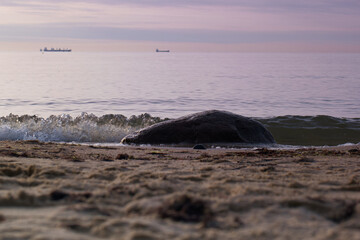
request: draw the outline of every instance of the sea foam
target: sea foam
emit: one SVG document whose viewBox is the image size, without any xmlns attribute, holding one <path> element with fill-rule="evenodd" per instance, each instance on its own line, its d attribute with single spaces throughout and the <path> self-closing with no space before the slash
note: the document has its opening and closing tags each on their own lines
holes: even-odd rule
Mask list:
<svg viewBox="0 0 360 240">
<path fill-rule="evenodd" d="M 5 117 L 0 118 L 0 140 L 38 140 L 48 142 L 78 142 L 82 143 L 86 142 L 99 143 L 109 142 L 107 143 L 118 142 L 126 135 L 136 130 L 161 121 L 162 119 L 150 116 L 149 114 L 144 114 L 127 118 L 122 115 L 117 115 L 111 114 L 98 117 L 92 114 L 83 113 L 79 116 L 74 118 L 65 114 L 57 116 L 53 115 L 47 118 L 43 118 L 36 116 L 25 115 L 21 116 L 11 114 Z"/>
</svg>

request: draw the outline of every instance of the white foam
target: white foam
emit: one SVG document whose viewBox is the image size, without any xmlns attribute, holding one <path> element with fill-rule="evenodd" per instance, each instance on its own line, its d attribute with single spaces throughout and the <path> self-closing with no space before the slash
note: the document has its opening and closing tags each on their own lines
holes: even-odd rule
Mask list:
<svg viewBox="0 0 360 240">
<path fill-rule="evenodd" d="M 56 142 L 86 142 L 109 143 L 120 142 L 125 135 L 129 133 L 129 129 L 126 129 L 112 125 L 98 125 L 94 123 L 84 121 L 77 124 L 61 125 L 63 124 L 44 122 L 32 123 L 6 124 L 0 125 L 0 140 L 37 140 L 47 142 L 51 141 Z"/>
</svg>

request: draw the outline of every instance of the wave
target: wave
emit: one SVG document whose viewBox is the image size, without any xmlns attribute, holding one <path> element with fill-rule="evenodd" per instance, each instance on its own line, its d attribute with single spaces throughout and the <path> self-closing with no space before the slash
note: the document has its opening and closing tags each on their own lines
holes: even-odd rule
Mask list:
<svg viewBox="0 0 360 240">
<path fill-rule="evenodd" d="M 360 118 L 338 118 L 324 115 L 312 116 L 296 116 L 288 115 L 286 116 L 282 116 L 270 118 L 258 118 L 257 120 L 259 121 L 272 133 L 278 144 L 311 146 L 323 146 L 325 145 L 334 146 L 347 143 L 360 143 Z"/>
<path fill-rule="evenodd" d="M 127 117 L 120 114 L 108 114 L 99 117 L 93 114 L 83 113 L 76 117 L 64 114 L 57 116 L 53 115 L 47 118 L 39 117 L 35 115 L 24 115 L 20 116 L 11 114 L 0 118 L 0 140 L 36 140 L 48 142 L 68 142 L 91 143 L 119 143 L 124 136 L 141 128 L 169 119 L 165 118 L 154 117 L 146 113 L 136 116 Z M 277 143 L 287 145 L 317 146 L 330 145 L 338 145 L 348 143 L 360 143 L 360 118 L 337 118 L 329 116 L 293 116 L 289 115 L 269 118 L 255 118 L 260 122 L 272 133 Z"/>
<path fill-rule="evenodd" d="M 57 116 L 53 115 L 47 118 L 37 117 L 39 116 L 24 115 L 20 116 L 11 114 L 5 117 L 0 117 L 0 140 L 38 140 L 48 142 L 68 142 L 109 143 L 120 142 L 125 135 L 144 127 L 149 126 L 155 123 L 166 120 L 158 117 L 153 117 L 146 113 L 128 118 L 119 114 L 109 114 L 98 117 L 93 114 L 82 113 L 80 116 L 74 118 L 65 114 Z"/>
</svg>

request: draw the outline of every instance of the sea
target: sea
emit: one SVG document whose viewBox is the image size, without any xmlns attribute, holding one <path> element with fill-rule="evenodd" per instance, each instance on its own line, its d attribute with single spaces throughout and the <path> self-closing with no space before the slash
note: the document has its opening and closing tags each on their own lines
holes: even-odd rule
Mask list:
<svg viewBox="0 0 360 240">
<path fill-rule="evenodd" d="M 197 112 L 214 109 L 228 111 L 258 120 L 268 128 L 279 145 L 290 146 L 328 146 L 350 144 L 359 144 L 360 138 L 360 54 L 320 53 L 186 53 L 172 52 L 168 53 L 80 52 L 74 51 L 70 53 L 58 52 L 0 52 L 0 140 L 31 140 L 102 144 L 118 144 L 125 135 L 155 123 Z"/>
</svg>

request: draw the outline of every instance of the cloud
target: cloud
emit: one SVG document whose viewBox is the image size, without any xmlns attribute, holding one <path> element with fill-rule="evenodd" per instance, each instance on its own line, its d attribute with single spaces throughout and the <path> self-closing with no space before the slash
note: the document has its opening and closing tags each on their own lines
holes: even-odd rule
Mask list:
<svg viewBox="0 0 360 240">
<path fill-rule="evenodd" d="M 273 32 L 245 32 L 213 30 L 203 30 L 199 29 L 195 30 L 181 29 L 162 29 L 158 30 L 150 29 L 136 29 L 122 28 L 100 27 L 77 26 L 72 24 L 64 25 L 59 24 L 55 28 L 44 25 L 28 26 L 24 25 L 20 26 L 0 26 L 0 40 L 18 39 L 25 34 L 30 38 L 45 39 L 55 39 L 59 38 L 78 39 L 107 40 L 136 41 L 183 42 L 206 43 L 218 43 L 223 44 L 246 43 L 297 42 L 306 42 L 319 43 L 323 42 L 355 44 L 360 42 L 360 33 L 349 32 L 345 33 L 341 33 L 325 31 L 321 32 L 317 31 Z"/>
<path fill-rule="evenodd" d="M 303 11 L 305 10 L 315 12 L 342 12 L 345 10 L 355 12 L 360 9 L 360 1 L 356 0 L 304 0 L 300 1 L 288 0 L 204 0 L 176 0 L 172 1 L 166 0 L 106 0 L 41 0 L 32 1 L 26 0 L 19 0 L 15 1 L 11 0 L 3 0 L 0 5 L 9 6 L 30 6 L 34 4 L 40 5 L 57 3 L 61 2 L 80 3 L 89 3 L 113 5 L 136 5 L 141 6 L 164 7 L 205 6 L 233 6 L 250 8 L 262 11 L 276 10 L 279 11 Z"/>
<path fill-rule="evenodd" d="M 34 2 L 28 0 L 23 7 L 9 7 L 2 11 L 0 6 L 0 25 L 13 24 L 37 24 L 72 23 L 93 26 L 128 28 L 167 29 L 192 29 L 215 30 L 248 31 L 360 31 L 360 14 L 337 14 L 324 12 L 314 13 L 310 11 L 295 11 L 293 6 L 293 11 L 273 12 L 260 11 L 260 2 L 265 10 L 270 1 L 273 8 L 297 5 L 291 2 L 283 0 L 266 1 L 262 0 L 247 1 L 243 0 L 233 1 L 224 1 L 225 6 L 209 6 L 209 4 L 220 4 L 219 0 L 203 1 L 196 0 L 191 4 L 202 3 L 204 6 L 182 7 L 168 6 L 175 2 L 184 4 L 191 1 L 184 0 L 180 1 L 173 1 L 161 7 L 155 5 L 165 1 L 158 0 L 147 1 L 134 0 L 138 5 L 126 5 L 126 1 L 107 1 L 99 3 L 95 0 L 71 1 L 38 0 Z M 225 4 L 241 5 L 259 5 L 259 11 L 254 11 L 238 6 L 229 7 Z M 154 2 L 154 5 L 143 5 Z M 318 0 L 318 4 L 324 1 Z M 108 4 L 116 4 L 116 6 Z"/>
<path fill-rule="evenodd" d="M 360 0 L 304 0 L 300 1 L 288 0 L 180 0 L 173 1 L 165 0 L 32 0 L 2 0 L 0 4 L 0 40 L 27 39 L 67 38 L 72 39 L 96 39 L 135 41 L 152 41 L 175 42 L 212 43 L 230 44 L 237 43 L 256 43 L 263 44 L 275 42 L 286 42 L 321 43 L 358 44 L 360 40 Z"/>
</svg>

